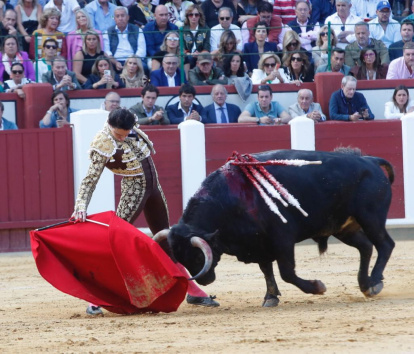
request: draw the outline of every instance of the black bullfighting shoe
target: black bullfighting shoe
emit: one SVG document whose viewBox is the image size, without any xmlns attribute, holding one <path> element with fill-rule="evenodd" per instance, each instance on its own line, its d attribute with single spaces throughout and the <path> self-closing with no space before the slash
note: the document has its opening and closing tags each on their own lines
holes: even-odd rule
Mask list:
<svg viewBox="0 0 414 354">
<path fill-rule="evenodd" d="M 98 306 L 89 305 L 86 310 L 86 313 L 89 315 L 103 315 L 103 313 L 102 309 Z"/>
<path fill-rule="evenodd" d="M 216 301 L 213 300 L 217 297 L 216 296 L 202 297 L 197 297 L 189 295 L 188 294 L 186 299 L 187 303 L 194 305 L 210 307 L 217 307 L 221 305 Z"/>
</svg>

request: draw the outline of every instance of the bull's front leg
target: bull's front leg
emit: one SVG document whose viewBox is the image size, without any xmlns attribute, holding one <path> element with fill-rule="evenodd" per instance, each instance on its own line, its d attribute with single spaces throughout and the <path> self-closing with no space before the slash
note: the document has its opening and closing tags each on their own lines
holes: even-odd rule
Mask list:
<svg viewBox="0 0 414 354">
<path fill-rule="evenodd" d="M 260 268 L 264 275 L 266 282 L 267 291 L 262 304 L 263 307 L 276 307 L 279 302 L 278 296 L 282 296 L 278 288 L 274 277 L 273 266 L 271 262 L 267 263 L 259 263 Z"/>
</svg>

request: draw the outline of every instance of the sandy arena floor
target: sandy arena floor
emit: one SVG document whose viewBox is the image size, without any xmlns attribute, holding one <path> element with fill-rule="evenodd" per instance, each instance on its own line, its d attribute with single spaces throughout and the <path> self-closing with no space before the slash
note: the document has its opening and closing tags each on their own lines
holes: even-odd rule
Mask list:
<svg viewBox="0 0 414 354">
<path fill-rule="evenodd" d="M 183 303 L 176 313 L 122 316 L 106 312 L 104 317 L 92 318 L 85 314 L 86 302 L 61 293 L 46 282 L 38 273 L 30 253 L 0 254 L 0 353 L 7 353 L 189 353 L 359 353 L 414 353 L 414 241 L 397 241 L 397 245 L 385 272 L 384 291 L 375 299 L 365 299 L 358 289 L 356 275 L 358 264 L 358 255 L 356 250 L 341 244 L 330 244 L 326 255 L 320 259 L 316 245 L 300 245 L 296 247 L 297 273 L 304 278 L 323 280 L 328 290 L 324 296 L 305 295 L 297 288 L 282 281 L 276 269 L 276 277 L 282 296 L 280 305 L 275 308 L 260 308 L 265 289 L 264 279 L 257 265 L 245 265 L 225 255 L 217 268 L 217 280 L 206 288 L 209 293 L 217 295 L 217 299 L 222 305 L 218 308 L 200 308 Z"/>
</svg>

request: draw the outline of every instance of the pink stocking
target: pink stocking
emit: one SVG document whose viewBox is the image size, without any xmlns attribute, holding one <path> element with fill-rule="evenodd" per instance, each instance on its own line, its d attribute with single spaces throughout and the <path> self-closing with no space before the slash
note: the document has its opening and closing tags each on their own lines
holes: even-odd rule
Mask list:
<svg viewBox="0 0 414 354">
<path fill-rule="evenodd" d="M 197 297 L 208 297 L 207 293 L 206 293 L 200 288 L 197 285 L 194 281 L 189 281 L 188 284 L 188 288 L 187 293 L 192 296 Z M 188 272 L 182 264 L 178 263 L 176 263 L 176 265 L 183 274 L 188 278 L 190 277 L 189 273 Z"/>
</svg>

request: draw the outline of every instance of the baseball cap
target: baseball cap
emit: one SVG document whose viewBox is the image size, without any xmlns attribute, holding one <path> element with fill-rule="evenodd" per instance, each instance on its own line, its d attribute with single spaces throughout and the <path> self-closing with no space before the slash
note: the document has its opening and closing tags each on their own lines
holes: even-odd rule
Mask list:
<svg viewBox="0 0 414 354">
<path fill-rule="evenodd" d="M 387 8 L 391 10 L 391 7 L 388 1 L 380 1 L 377 5 L 377 11 L 381 11 L 383 9 Z"/>
<path fill-rule="evenodd" d="M 201 64 L 205 62 L 210 62 L 212 61 L 212 57 L 211 54 L 206 52 L 207 53 L 202 53 L 198 55 L 197 59 L 197 63 L 198 62 Z"/>
</svg>

